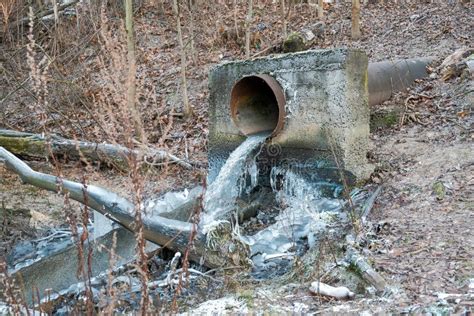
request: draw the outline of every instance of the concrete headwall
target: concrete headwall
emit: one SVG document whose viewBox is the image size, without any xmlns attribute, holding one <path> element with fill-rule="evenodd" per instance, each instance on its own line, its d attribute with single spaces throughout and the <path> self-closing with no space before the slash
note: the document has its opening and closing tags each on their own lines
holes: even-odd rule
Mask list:
<svg viewBox="0 0 474 316">
<path fill-rule="evenodd" d="M 285 108 L 286 114 L 283 128 L 271 141 L 281 148 L 281 157 L 289 157 L 303 162 L 308 159 L 334 161 L 332 152 L 336 153 L 339 165 L 359 179 L 367 178 L 372 170 L 367 162 L 366 153 L 368 148 L 369 126 L 369 118 L 367 76 L 368 59 L 364 51 L 348 49 L 333 49 L 331 50 L 317 50 L 251 60 L 225 63 L 215 67 L 211 70 L 209 78 L 210 97 L 209 104 L 210 125 L 209 144 L 209 181 L 212 182 L 230 152 L 238 146 L 245 138 L 232 120 L 230 110 L 231 92 L 235 83 L 246 76 L 265 74 L 269 75 L 277 81 L 283 90 L 286 102 Z"/>
</svg>

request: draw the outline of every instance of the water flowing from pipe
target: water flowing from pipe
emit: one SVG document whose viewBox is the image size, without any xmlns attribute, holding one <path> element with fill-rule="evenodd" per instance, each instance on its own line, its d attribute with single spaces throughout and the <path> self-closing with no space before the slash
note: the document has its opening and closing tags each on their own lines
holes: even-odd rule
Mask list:
<svg viewBox="0 0 474 316">
<path fill-rule="evenodd" d="M 257 178 L 258 172 L 255 160 L 258 153 L 264 144 L 270 133 L 261 133 L 259 134 L 251 135 L 238 147 L 232 152 L 220 171 L 216 179 L 208 187 L 204 197 L 204 213 L 201 219 L 201 225 L 206 225 L 216 220 L 224 218 L 235 206 L 236 198 L 245 191 L 249 192 L 257 183 Z M 247 178 L 250 178 L 250 185 L 247 184 Z"/>
</svg>

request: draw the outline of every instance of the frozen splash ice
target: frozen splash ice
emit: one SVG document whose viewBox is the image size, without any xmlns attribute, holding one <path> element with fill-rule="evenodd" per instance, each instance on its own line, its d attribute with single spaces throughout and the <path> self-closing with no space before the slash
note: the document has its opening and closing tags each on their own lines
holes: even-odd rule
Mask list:
<svg viewBox="0 0 474 316">
<path fill-rule="evenodd" d="M 259 254 L 271 255 L 276 253 L 285 252 L 294 246 L 294 241 L 303 238 L 311 239 L 313 234 L 326 229 L 329 219 L 335 219 L 341 217 L 341 211 L 346 204 L 343 200 L 334 197 L 340 189 L 339 185 L 323 182 L 312 182 L 305 179 L 303 172 L 299 169 L 288 166 L 282 167 L 276 166 L 272 168 L 270 175 L 270 183 L 282 210 L 279 215 L 275 218 L 276 223 L 270 226 L 253 236 L 246 237 L 246 240 L 249 244 L 253 254 Z M 333 190 L 332 194 L 323 191 Z"/>
<path fill-rule="evenodd" d="M 257 186 L 258 182 L 258 174 L 259 172 L 255 155 L 254 158 L 249 161 L 247 161 L 246 165 L 244 167 L 244 172 L 243 172 L 239 186 L 239 195 L 243 194 L 244 193 L 248 194 Z"/>
<path fill-rule="evenodd" d="M 312 174 L 307 175 L 308 169 L 289 166 L 274 166 L 270 174 L 270 183 L 282 210 L 276 218 L 276 222 L 252 236 L 243 236 L 243 240 L 250 246 L 252 259 L 254 264 L 254 272 L 256 277 L 268 277 L 272 274 L 271 270 L 275 268 L 275 259 L 269 258 L 276 258 L 281 264 L 285 262 L 290 263 L 287 259 L 297 254 L 303 248 L 301 240 L 306 239 L 310 248 L 318 244 L 320 238 L 333 228 L 348 220 L 346 210 L 349 202 L 341 197 L 342 186 L 333 182 L 328 182 L 321 179 L 313 179 Z M 350 193 L 354 204 L 358 206 L 364 197 L 363 191 L 355 190 Z M 276 265 L 282 271 L 281 266 Z"/>
<path fill-rule="evenodd" d="M 276 196 L 277 200 L 280 204 L 304 207 L 310 207 L 312 211 L 328 211 L 337 208 L 334 202 L 332 206 L 325 203 L 321 205 L 321 201 L 336 201 L 342 190 L 342 186 L 333 182 L 328 182 L 321 179 L 316 180 L 310 179 L 304 174 L 312 171 L 305 168 L 294 166 L 275 166 L 271 169 L 270 178 L 270 182 L 272 189 Z"/>
<path fill-rule="evenodd" d="M 251 135 L 238 147 L 232 152 L 221 169 L 216 179 L 207 188 L 204 198 L 204 214 L 202 214 L 201 225 L 207 225 L 216 220 L 222 219 L 235 205 L 235 201 L 238 196 L 245 191 L 249 192 L 257 183 L 257 179 L 258 171 L 255 159 L 270 133 L 261 133 L 259 134 Z M 250 178 L 250 184 L 247 183 Z"/>
</svg>

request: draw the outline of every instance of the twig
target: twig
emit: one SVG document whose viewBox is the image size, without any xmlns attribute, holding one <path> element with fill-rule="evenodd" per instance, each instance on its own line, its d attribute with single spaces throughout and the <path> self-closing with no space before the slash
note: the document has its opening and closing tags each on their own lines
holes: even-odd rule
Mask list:
<svg viewBox="0 0 474 316">
<path fill-rule="evenodd" d="M 231 270 L 235 269 L 239 269 L 246 268 L 243 266 L 232 266 L 228 267 L 221 267 L 214 269 L 212 269 L 204 273 L 206 275 L 208 275 L 215 272 L 220 271 Z"/>
<path fill-rule="evenodd" d="M 27 78 L 22 82 L 13 90 L 0 100 L 0 104 L 2 104 L 4 102 L 12 95 L 22 88 L 31 78 L 31 76 L 30 76 Z"/>
<path fill-rule="evenodd" d="M 362 224 L 365 224 L 367 217 L 372 209 L 375 201 L 377 197 L 380 193 L 382 189 L 382 186 L 378 186 L 378 187 L 373 193 L 366 201 L 363 207 L 362 212 L 361 220 Z"/>
<path fill-rule="evenodd" d="M 46 240 L 57 239 L 70 236 L 73 234 L 70 232 L 61 231 L 57 231 L 52 234 L 48 236 L 37 239 L 32 242 L 36 242 L 35 243 Z"/>
<path fill-rule="evenodd" d="M 171 278 L 170 275 L 174 276 L 175 274 L 184 272 L 184 268 L 181 268 L 176 270 L 175 269 L 174 273 L 170 273 L 165 279 L 155 281 L 148 283 L 148 287 L 152 288 L 157 287 L 164 287 L 173 284 L 178 281 Z M 187 271 L 190 273 L 198 274 L 198 275 L 209 278 L 210 279 L 217 282 L 218 280 L 210 276 L 206 273 L 196 270 L 192 268 L 188 268 Z"/>
<path fill-rule="evenodd" d="M 270 46 L 258 52 L 251 56 L 251 58 L 254 58 L 263 54 L 270 50 L 274 49 L 274 48 L 278 46 L 275 45 L 271 45 L 273 46 Z"/>
</svg>

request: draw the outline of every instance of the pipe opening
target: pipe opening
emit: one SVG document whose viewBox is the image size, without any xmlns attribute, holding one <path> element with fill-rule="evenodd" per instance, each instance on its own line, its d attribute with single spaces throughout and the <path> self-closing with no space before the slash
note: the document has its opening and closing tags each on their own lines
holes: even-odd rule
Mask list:
<svg viewBox="0 0 474 316">
<path fill-rule="evenodd" d="M 233 121 L 240 131 L 246 136 L 262 132 L 269 132 L 273 137 L 283 128 L 285 113 L 285 100 L 282 88 L 275 79 L 268 75 L 255 75 L 242 78 L 234 86 L 231 93 L 231 113 Z"/>
</svg>

